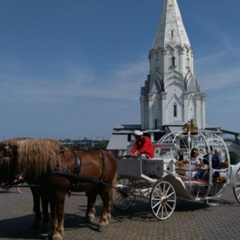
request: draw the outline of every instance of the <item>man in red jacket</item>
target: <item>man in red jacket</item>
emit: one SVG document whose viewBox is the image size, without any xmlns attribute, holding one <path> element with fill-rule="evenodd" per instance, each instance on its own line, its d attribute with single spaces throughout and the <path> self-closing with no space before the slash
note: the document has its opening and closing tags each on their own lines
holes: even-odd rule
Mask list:
<svg viewBox="0 0 240 240">
<path fill-rule="evenodd" d="M 136 140 L 135 144 L 132 149 L 129 155 L 127 156 L 132 156 L 138 158 L 136 157 L 147 158 L 153 158 L 154 156 L 154 150 L 153 145 L 149 137 L 145 136 L 143 136 L 143 132 L 139 131 L 140 130 L 136 130 L 135 129 L 134 134 Z"/>
</svg>

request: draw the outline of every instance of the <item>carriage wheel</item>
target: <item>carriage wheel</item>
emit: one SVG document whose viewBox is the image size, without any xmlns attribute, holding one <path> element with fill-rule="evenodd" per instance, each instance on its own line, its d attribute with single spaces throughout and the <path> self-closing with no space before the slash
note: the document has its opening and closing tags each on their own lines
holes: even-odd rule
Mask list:
<svg viewBox="0 0 240 240">
<path fill-rule="evenodd" d="M 236 173 L 235 180 L 235 184 L 234 182 L 235 186 L 233 188 L 234 195 L 237 201 L 240 203 L 240 168 L 239 168 Z"/>
<path fill-rule="evenodd" d="M 133 189 L 131 186 L 131 180 L 127 179 L 128 178 L 121 177 L 120 179 L 119 177 L 118 184 L 116 194 L 116 198 L 113 203 L 113 206 L 117 209 L 123 211 L 127 210 L 128 209 L 132 206 L 135 201 L 136 196 L 132 194 L 133 190 Z"/>
<path fill-rule="evenodd" d="M 156 184 L 152 190 L 150 198 L 150 204 L 152 212 L 157 219 L 161 220 L 165 220 L 169 218 L 171 216 L 175 209 L 176 205 L 176 201 L 177 199 L 175 190 L 171 184 L 167 181 L 161 181 Z"/>
</svg>

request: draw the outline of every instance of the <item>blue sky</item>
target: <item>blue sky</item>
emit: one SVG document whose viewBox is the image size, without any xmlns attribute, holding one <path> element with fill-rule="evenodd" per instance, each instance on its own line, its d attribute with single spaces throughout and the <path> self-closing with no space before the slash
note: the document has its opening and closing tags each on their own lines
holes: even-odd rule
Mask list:
<svg viewBox="0 0 240 240">
<path fill-rule="evenodd" d="M 123 123 L 136 124 L 140 123 L 140 89 L 143 85 L 149 71 L 148 53 L 151 48 L 159 19 L 163 0 L 21 0 L 0 0 L 0 108 L 1 112 L 0 123 L 0 139 L 16 137 L 47 137 L 51 138 L 102 137 L 109 138 L 113 128 Z M 234 0 L 178 0 L 179 6 L 189 39 L 195 54 L 195 73 L 200 84 L 206 92 L 206 112 L 207 124 L 217 126 L 233 131 L 240 131 L 240 99 L 239 95 L 240 83 L 240 31 L 238 25 L 240 21 L 240 0 Z"/>
</svg>

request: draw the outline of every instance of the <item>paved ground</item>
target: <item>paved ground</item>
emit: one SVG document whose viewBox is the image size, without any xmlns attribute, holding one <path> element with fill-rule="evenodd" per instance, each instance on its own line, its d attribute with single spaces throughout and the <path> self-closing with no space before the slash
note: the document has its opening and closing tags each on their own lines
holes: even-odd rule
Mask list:
<svg viewBox="0 0 240 240">
<path fill-rule="evenodd" d="M 114 210 L 113 217 L 109 226 L 102 232 L 97 232 L 97 226 L 93 224 L 88 224 L 84 222 L 84 216 L 86 201 L 84 194 L 73 194 L 70 198 L 66 197 L 65 212 L 65 235 L 64 239 L 75 240 L 124 240 L 152 240 L 161 239 L 165 240 L 172 239 L 184 240 L 197 239 L 217 240 L 226 239 L 239 239 L 240 232 L 239 228 L 240 216 L 240 205 L 235 199 L 231 188 L 226 188 L 221 198 L 216 201 L 218 205 L 214 206 L 208 206 L 202 203 L 190 202 L 180 199 L 178 200 L 176 209 L 171 218 L 166 221 L 158 221 L 152 214 L 147 202 L 141 199 L 137 200 L 135 205 L 129 211 L 121 212 Z M 0 189 L 0 199 L 1 203 L 0 218 L 0 239 L 12 240 L 16 239 L 20 240 L 25 239 L 46 239 L 46 235 L 42 234 L 38 231 L 34 232 L 30 231 L 29 228 L 33 220 L 32 205 L 32 198 L 29 188 L 21 188 L 22 194 L 15 193 L 15 188 L 8 192 Z M 102 204 L 98 203 L 98 213 Z"/>
</svg>

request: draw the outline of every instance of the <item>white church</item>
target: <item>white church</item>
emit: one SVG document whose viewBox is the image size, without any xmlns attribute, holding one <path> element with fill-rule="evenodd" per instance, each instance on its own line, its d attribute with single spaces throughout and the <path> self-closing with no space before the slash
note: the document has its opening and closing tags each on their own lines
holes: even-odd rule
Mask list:
<svg viewBox="0 0 240 240">
<path fill-rule="evenodd" d="M 149 135 L 153 142 L 159 140 L 161 136 L 168 132 L 180 130 L 184 124 L 192 119 L 197 125 L 199 129 L 217 130 L 223 134 L 229 134 L 234 136 L 237 144 L 231 146 L 233 152 L 239 156 L 239 133 L 232 132 L 215 127 L 206 126 L 206 115 L 205 102 L 206 96 L 194 73 L 194 52 L 192 48 L 186 31 L 182 19 L 177 0 L 163 0 L 163 4 L 160 17 L 155 37 L 148 57 L 150 65 L 150 69 L 140 93 L 141 124 L 123 124 L 113 129 L 113 132 L 106 150 L 118 152 L 126 150 L 132 139 L 132 134 L 134 130 L 140 130 Z"/>
</svg>

